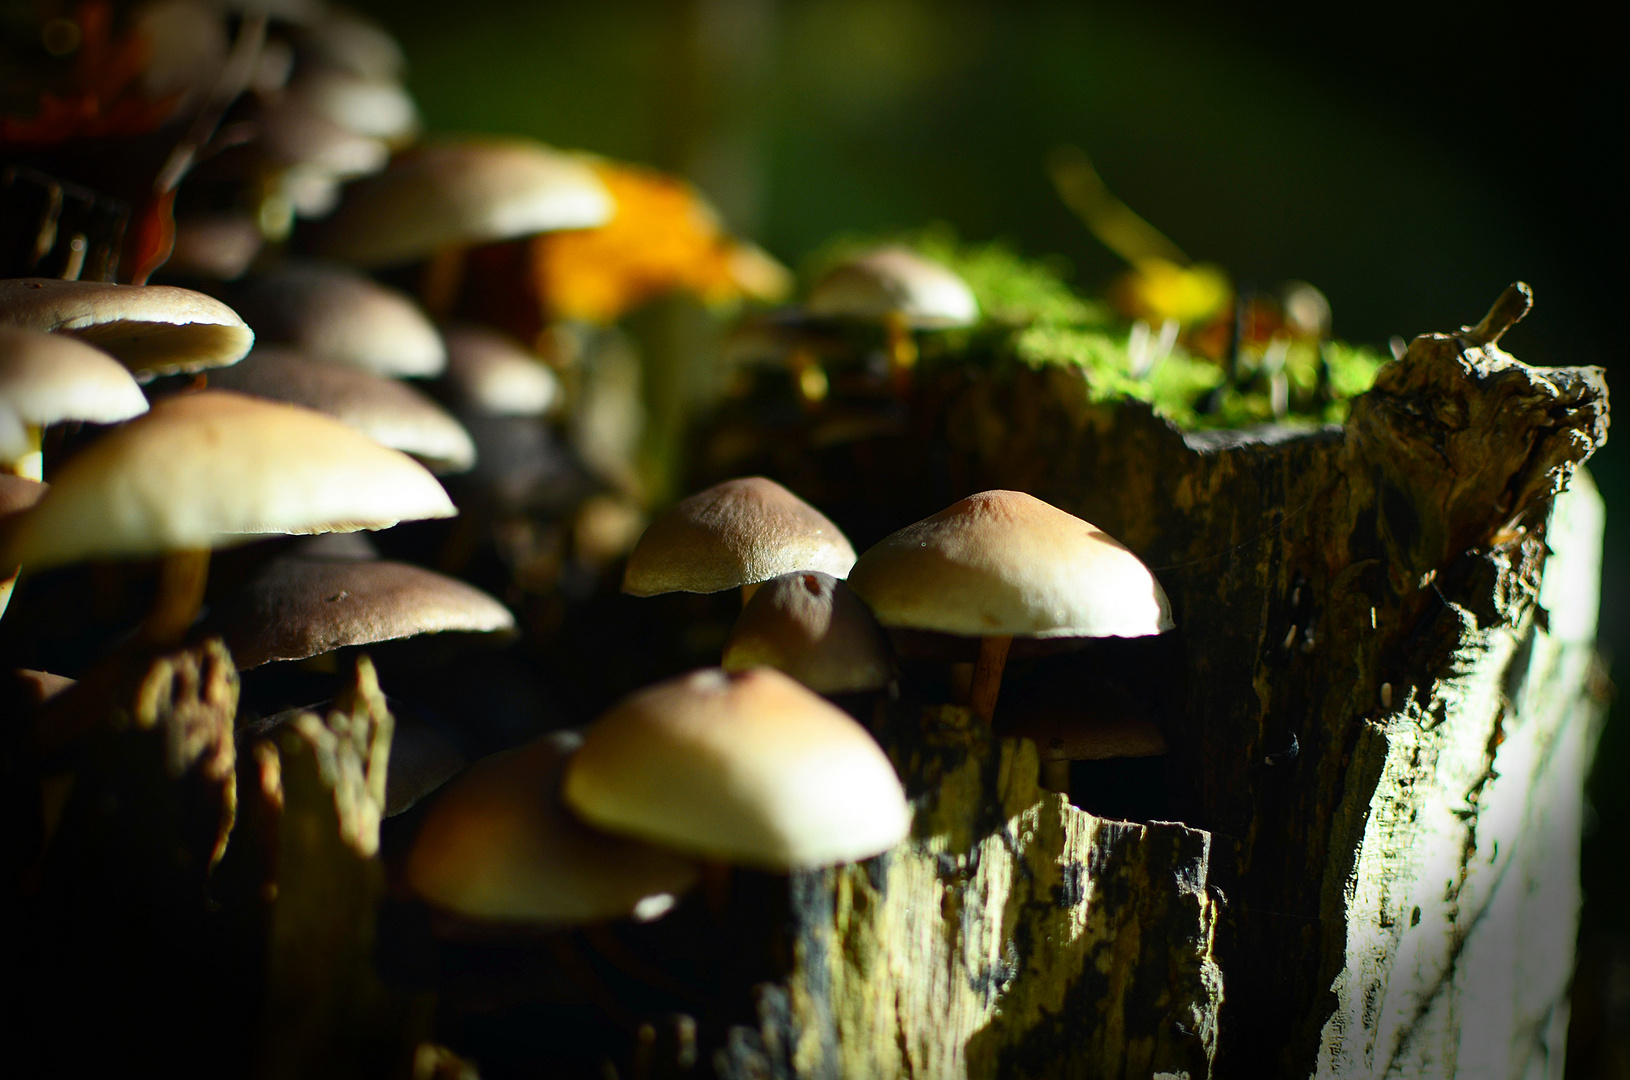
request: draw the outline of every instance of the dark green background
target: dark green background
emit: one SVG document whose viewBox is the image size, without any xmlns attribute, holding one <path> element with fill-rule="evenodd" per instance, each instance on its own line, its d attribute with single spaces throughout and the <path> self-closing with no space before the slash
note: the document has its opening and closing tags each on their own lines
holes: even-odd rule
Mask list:
<svg viewBox="0 0 1630 1080">
<path fill-rule="evenodd" d="M 708 189 L 734 224 L 792 263 L 835 232 L 946 221 L 971 239 L 1007 238 L 1027 253 L 1064 255 L 1082 287 L 1099 288 L 1119 266 L 1056 201 L 1042 168 L 1048 150 L 1063 142 L 1085 147 L 1112 188 L 1196 258 L 1220 262 L 1246 283 L 1311 280 L 1331 297 L 1339 336 L 1373 343 L 1475 321 L 1507 282 L 1521 277 L 1535 288 L 1537 308 L 1504 342 L 1518 357 L 1540 364 L 1601 364 L 1621 378 L 1626 278 L 1626 78 L 1620 17 L 1571 6 L 1377 2 L 1359 6 L 1007 3 L 978 0 L 703 0 L 633 3 L 372 2 L 366 6 L 401 38 L 411 61 L 410 82 L 432 131 L 512 132 L 683 170 Z M 1625 940 L 1625 854 L 1630 852 L 1630 740 L 1621 708 L 1607 730 L 1591 794 L 1598 816 L 1586 840 L 1587 940 Z M 1603 613 L 1603 646 L 1630 655 L 1626 586 L 1627 447 L 1611 446 L 1593 465 L 1610 505 Z"/>
</svg>

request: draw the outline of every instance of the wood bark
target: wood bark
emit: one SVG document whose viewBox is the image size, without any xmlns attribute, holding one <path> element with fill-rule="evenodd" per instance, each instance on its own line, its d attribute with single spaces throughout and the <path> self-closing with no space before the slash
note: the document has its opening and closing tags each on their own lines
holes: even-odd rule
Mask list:
<svg viewBox="0 0 1630 1080">
<path fill-rule="evenodd" d="M 759 1028 L 738 1030 L 717 1064 L 730 1077 L 1559 1076 L 1576 916 L 1580 793 L 1605 686 L 1593 648 L 1602 507 L 1580 463 L 1606 438 L 1606 391 L 1598 369 L 1529 368 L 1494 344 L 1523 306 L 1456 333 L 1418 337 L 1336 429 L 1181 434 L 1136 403 L 1095 403 L 1084 374 L 1068 367 L 945 367 L 924 373 L 909 410 L 858 441 L 823 436 L 820 415 L 769 435 L 745 411 L 716 418 L 702 457 L 717 476 L 765 471 L 828 509 L 861 545 L 978 489 L 1020 488 L 1107 528 L 1157 569 L 1179 625 L 1158 672 L 1158 718 L 1171 748 L 1163 777 L 1166 821 L 1105 821 L 1037 788 L 1034 746 L 996 738 L 951 707 L 895 718 L 887 737 L 917 804 L 912 841 L 880 860 L 794 880 L 795 963 L 783 983 L 761 990 Z"/>
</svg>

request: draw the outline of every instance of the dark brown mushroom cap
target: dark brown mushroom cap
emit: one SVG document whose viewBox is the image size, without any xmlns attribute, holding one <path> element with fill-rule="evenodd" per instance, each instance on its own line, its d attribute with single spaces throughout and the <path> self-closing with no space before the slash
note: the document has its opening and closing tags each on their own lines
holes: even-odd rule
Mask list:
<svg viewBox="0 0 1630 1080">
<path fill-rule="evenodd" d="M 1161 633 L 1173 627 L 1168 600 L 1154 575 L 1131 551 L 1095 526 L 1022 492 L 987 490 L 880 540 L 856 562 L 848 581 L 883 624 L 971 636 L 1004 635 L 1039 637 L 1137 637 Z"/>
<path fill-rule="evenodd" d="M 792 571 L 813 570 L 844 578 L 855 561 L 852 545 L 833 522 L 782 486 L 761 476 L 726 481 L 686 498 L 652 522 L 629 555 L 622 591 L 641 597 L 671 592 L 710 593 L 761 582 Z"/>
<path fill-rule="evenodd" d="M 566 811 L 559 797 L 563 774 L 583 739 L 574 733 L 559 732 L 475 763 L 436 796 L 419 830 L 406 867 L 410 886 L 429 902 L 466 916 L 503 921 L 578 924 L 641 914 L 653 907 L 665 907 L 695 884 L 699 873 L 694 864 L 642 843 L 597 832 Z"/>
<path fill-rule="evenodd" d="M 403 562 L 287 557 L 275 558 L 232 593 L 210 619 L 220 630 L 240 670 L 275 661 L 303 659 L 346 647 L 441 632 L 496 633 L 513 631 L 514 616 L 492 596 L 453 578 Z"/>
<path fill-rule="evenodd" d="M 193 372 L 234 363 L 247 353 L 256 337 L 238 314 L 220 301 L 190 290 L 166 286 L 140 286 L 35 278 L 0 280 L 0 324 L 74 336 L 116 357 L 141 379 L 171 373 Z"/>
<path fill-rule="evenodd" d="M 475 447 L 468 432 L 457 420 L 426 395 L 405 384 L 353 368 L 307 358 L 294 350 L 272 346 L 254 349 L 243 361 L 212 376 L 212 385 L 249 395 L 301 405 L 332 416 L 382 445 L 411 454 L 437 473 L 465 472 L 475 463 Z"/>
<path fill-rule="evenodd" d="M 228 294 L 265 343 L 289 344 L 313 359 L 330 361 L 390 377 L 426 377 L 439 375 L 446 365 L 446 348 L 432 323 L 407 295 L 377 283 L 350 268 L 325 264 L 290 261 L 254 278 L 233 285 Z"/>
<path fill-rule="evenodd" d="M 726 671 L 741 671 L 760 666 L 775 667 L 817 692 L 827 695 L 880 690 L 894 678 L 893 656 L 886 636 L 866 606 L 843 581 L 816 571 L 802 571 L 780 576 L 764 583 L 746 604 L 724 647 L 722 665 Z"/>
<path fill-rule="evenodd" d="M 1125 688 L 1096 679 L 1083 686 L 1076 686 L 1068 696 L 1056 692 L 1028 700 L 1011 701 L 999 705 L 994 726 L 997 734 L 1007 737 L 1023 736 L 1034 740 L 1042 761 L 1079 761 L 1156 756 L 1167 753 L 1167 741 L 1144 707 Z"/>
</svg>

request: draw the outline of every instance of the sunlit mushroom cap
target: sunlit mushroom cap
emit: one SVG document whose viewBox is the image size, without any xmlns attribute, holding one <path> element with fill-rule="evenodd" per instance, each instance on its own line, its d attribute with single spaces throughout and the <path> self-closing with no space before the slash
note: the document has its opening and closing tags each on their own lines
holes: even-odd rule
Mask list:
<svg viewBox="0 0 1630 1080">
<path fill-rule="evenodd" d="M 359 135 L 399 143 L 412 137 L 419 129 L 418 111 L 406 89 L 392 79 L 370 78 L 345 69 L 320 67 L 300 74 L 286 89 L 287 95 L 308 105 L 315 111 L 344 128 Z"/>
<path fill-rule="evenodd" d="M 695 865 L 642 843 L 599 833 L 581 823 L 560 804 L 561 777 L 582 741 L 579 735 L 560 732 L 477 762 L 448 784 L 435 798 L 419 830 L 406 867 L 410 886 L 430 903 L 463 915 L 493 920 L 575 924 L 635 915 L 651 917 L 671 906 L 672 898 L 692 888 L 698 875 Z"/>
<path fill-rule="evenodd" d="M 710 668 L 639 691 L 613 707 L 593 725 L 568 771 L 563 794 L 566 804 L 593 826 L 708 857 L 780 871 L 864 859 L 898 844 L 909 831 L 910 813 L 895 770 L 872 737 L 852 718 L 779 671 L 763 667 L 737 675 Z"/>
<path fill-rule="evenodd" d="M 533 417 L 543 415 L 556 405 L 561 395 L 560 380 L 542 360 L 508 335 L 481 326 L 459 325 L 445 328 L 443 334 L 448 353 L 447 383 L 458 406 L 489 415 Z"/>
<path fill-rule="evenodd" d="M 904 318 L 908 324 L 921 330 L 971 325 L 979 318 L 978 304 L 970 288 L 954 271 L 903 246 L 886 246 L 844 262 L 827 273 L 811 288 L 805 307 L 812 315 L 864 319 L 879 319 L 893 314 Z"/>
<path fill-rule="evenodd" d="M 107 424 L 124 420 L 147 411 L 147 401 L 128 369 L 106 354 L 74 338 L 0 325 L 0 402 L 11 409 L 26 424 L 45 426 L 70 420 Z"/>
<path fill-rule="evenodd" d="M 1014 635 L 1033 637 L 1136 637 L 1162 633 L 1172 627 L 1169 604 L 1156 578 L 1134 554 L 1095 526 L 1022 492 L 987 490 L 887 537 L 862 555 L 849 576 L 849 585 L 865 600 L 883 625 L 971 636 Z"/>
<path fill-rule="evenodd" d="M 611 218 L 614 207 L 609 193 L 585 160 L 521 138 L 433 144 L 399 156 L 384 172 L 350 188 L 341 207 L 315 238 L 318 250 L 327 256 L 370 267 L 415 261 L 446 247 L 482 244 L 556 230 L 599 226 Z"/>
<path fill-rule="evenodd" d="M 622 591 L 643 597 L 672 592 L 711 593 L 760 582 L 798 570 L 815 570 L 844 578 L 855 561 L 852 545 L 832 521 L 780 485 L 761 476 L 729 480 L 684 499 L 654 521 L 644 532 L 628 560 Z"/>
<path fill-rule="evenodd" d="M 317 263 L 289 262 L 234 286 L 229 293 L 264 343 L 289 343 L 312 358 L 338 363 L 390 377 L 435 376 L 445 368 L 446 352 L 442 339 L 427 317 L 403 292 L 381 285 L 349 268 Z"/>
<path fill-rule="evenodd" d="M 242 358 L 254 342 L 254 334 L 234 310 L 217 300 L 190 290 L 166 286 L 140 286 L 35 278 L 0 280 L 0 323 L 45 332 L 69 334 L 113 355 L 142 379 L 228 365 Z"/>
<path fill-rule="evenodd" d="M 763 584 L 744 607 L 724 648 L 722 665 L 726 671 L 742 671 L 759 666 L 776 667 L 821 695 L 873 691 L 887 686 L 894 676 L 893 656 L 886 636 L 862 601 L 842 581 L 822 572 L 806 571 L 782 575 Z"/>
<path fill-rule="evenodd" d="M 414 455 L 439 474 L 467 471 L 475 462 L 475 447 L 467 431 L 455 418 L 426 395 L 402 383 L 362 371 L 307 358 L 294 351 L 274 346 L 254 349 L 242 362 L 213 375 L 211 385 L 257 397 L 300 405 L 332 416 L 383 445 Z"/>
<path fill-rule="evenodd" d="M 514 630 L 514 615 L 492 596 L 459 580 L 407 563 L 346 558 L 314 558 L 290 555 L 271 560 L 227 597 L 209 619 L 220 631 L 239 669 L 249 669 L 269 662 L 305 659 L 346 647 L 436 633 L 500 634 Z"/>
<path fill-rule="evenodd" d="M 333 419 L 309 410 L 220 391 L 201 391 L 161 400 L 151 411 L 96 440 L 65 463 L 55 474 L 49 494 L 7 530 L 2 552 L 14 564 L 42 567 L 95 558 L 140 558 L 175 551 L 231 546 L 264 534 L 384 529 L 402 520 L 451 516 L 456 512 L 443 489 L 423 467 L 398 451 L 387 449 Z"/>
</svg>

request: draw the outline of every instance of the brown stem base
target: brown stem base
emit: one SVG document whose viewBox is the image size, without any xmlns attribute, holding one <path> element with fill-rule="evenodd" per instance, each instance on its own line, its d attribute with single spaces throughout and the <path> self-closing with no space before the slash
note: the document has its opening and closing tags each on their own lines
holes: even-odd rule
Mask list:
<svg viewBox="0 0 1630 1080">
<path fill-rule="evenodd" d="M 209 549 L 176 552 L 167 554 L 161 563 L 158 593 L 153 606 L 138 632 L 139 639 L 150 647 L 161 648 L 180 643 L 200 610 L 210 559 Z"/>
<path fill-rule="evenodd" d="M 981 637 L 979 658 L 975 666 L 972 685 L 969 694 L 969 705 L 973 712 L 988 725 L 992 722 L 1003 672 L 1012 641 L 1010 634 Z"/>
</svg>

